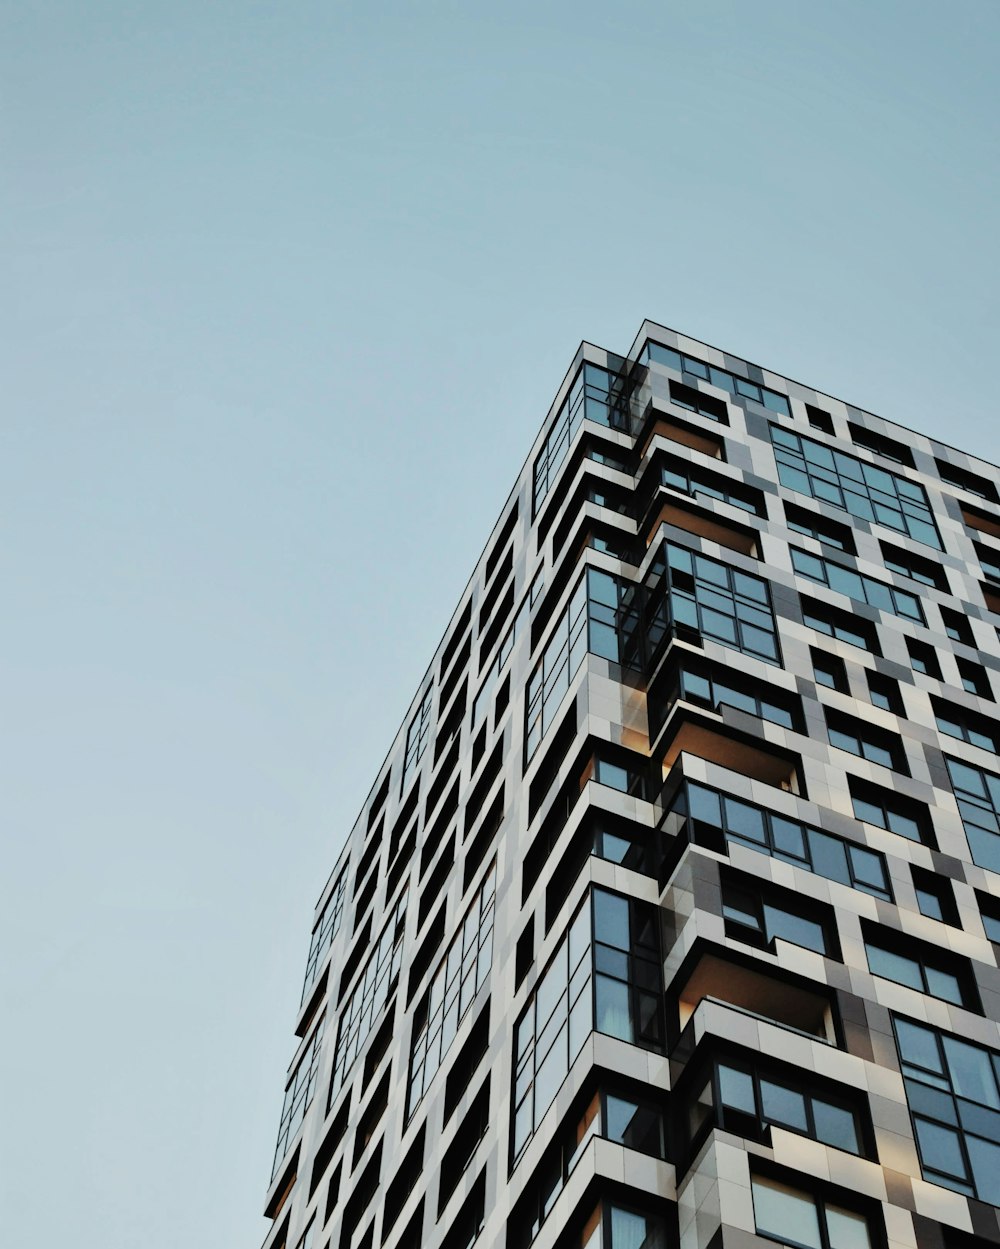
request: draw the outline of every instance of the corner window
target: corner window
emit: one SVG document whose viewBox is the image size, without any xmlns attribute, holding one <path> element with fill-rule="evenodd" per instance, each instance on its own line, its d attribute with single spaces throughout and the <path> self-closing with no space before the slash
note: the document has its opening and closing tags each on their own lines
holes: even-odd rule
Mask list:
<svg viewBox="0 0 1000 1249">
<path fill-rule="evenodd" d="M 515 1054 L 513 1155 L 517 1159 L 540 1122 L 590 1033 L 596 1030 L 649 1049 L 662 1050 L 663 1038 L 660 1002 L 661 975 L 655 910 L 628 898 L 595 887 L 580 906 L 550 963 L 538 980 L 530 1001 L 515 1028 Z"/>
</svg>

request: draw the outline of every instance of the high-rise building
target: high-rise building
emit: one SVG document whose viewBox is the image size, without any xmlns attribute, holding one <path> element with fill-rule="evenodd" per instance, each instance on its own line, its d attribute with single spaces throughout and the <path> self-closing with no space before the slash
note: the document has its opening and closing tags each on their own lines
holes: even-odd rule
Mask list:
<svg viewBox="0 0 1000 1249">
<path fill-rule="evenodd" d="M 317 906 L 266 1208 L 270 1249 L 677 1249 L 745 1249 L 777 1242 L 808 1249 L 970 1249 L 1000 1243 L 1000 711 L 1000 473 L 987 462 L 649 322 L 624 358 L 585 344 L 577 353 Z"/>
</svg>

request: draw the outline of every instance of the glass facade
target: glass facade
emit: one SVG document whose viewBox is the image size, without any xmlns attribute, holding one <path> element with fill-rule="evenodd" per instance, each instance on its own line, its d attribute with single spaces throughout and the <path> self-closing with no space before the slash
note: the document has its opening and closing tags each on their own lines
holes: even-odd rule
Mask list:
<svg viewBox="0 0 1000 1249">
<path fill-rule="evenodd" d="M 610 372 L 587 362 L 577 375 L 534 464 L 533 477 L 533 501 L 535 511 L 540 507 L 556 478 L 573 442 L 585 419 L 604 426 L 624 428 L 627 423 L 620 412 L 616 410 L 612 396 L 614 383 Z"/>
<path fill-rule="evenodd" d="M 938 549 L 942 547 L 925 492 L 919 483 L 861 461 L 854 457 L 774 424 L 771 431 L 780 482 L 784 486 L 846 511 L 856 518 L 879 523 Z"/>
<path fill-rule="evenodd" d="M 641 904 L 621 895 L 594 888 L 578 909 L 514 1031 L 514 1079 L 513 1153 L 519 1156 L 550 1105 L 590 1033 L 595 1030 L 646 1048 L 660 1049 L 663 1040 L 660 989 L 659 946 L 652 913 Z"/>
<path fill-rule="evenodd" d="M 908 1102 L 914 1126 L 924 1176 L 931 1181 L 994 1205 L 1000 1205 L 1000 1054 L 917 1021 L 896 1016 L 893 1020 Z"/>
<path fill-rule="evenodd" d="M 342 918 L 347 890 L 347 872 L 342 871 L 314 927 L 311 939 L 304 982 L 300 1001 L 304 1002 L 306 995 L 314 983 L 324 962 L 324 957 L 339 929 Z"/>
<path fill-rule="evenodd" d="M 851 598 L 896 615 L 924 624 L 925 620 L 919 599 L 914 595 L 852 570 L 835 562 L 793 548 L 791 554 L 793 566 L 799 574 Z"/>
<path fill-rule="evenodd" d="M 686 626 L 724 645 L 771 662 L 780 662 L 776 627 L 771 606 L 768 584 L 764 579 L 683 547 L 668 542 L 665 552 L 670 617 L 674 626 Z"/>
<path fill-rule="evenodd" d="M 425 1018 L 414 1034 L 411 1050 L 407 1117 L 411 1116 L 444 1060 L 462 1022 L 487 979 L 491 967 L 496 885 L 496 870 L 494 864 L 466 913 L 464 919 L 441 960 L 429 986 Z"/>
</svg>

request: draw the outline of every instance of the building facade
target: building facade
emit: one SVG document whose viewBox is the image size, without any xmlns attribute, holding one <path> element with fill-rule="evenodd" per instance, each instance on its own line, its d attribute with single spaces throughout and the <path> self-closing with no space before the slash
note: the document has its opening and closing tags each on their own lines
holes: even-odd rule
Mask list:
<svg viewBox="0 0 1000 1249">
<path fill-rule="evenodd" d="M 626 357 L 581 346 L 318 903 L 267 1200 L 267 1249 L 722 1249 L 781 1243 L 814 1249 L 968 1249 L 1000 1242 L 1000 935 L 1000 473 L 992 465 L 649 322 Z"/>
</svg>

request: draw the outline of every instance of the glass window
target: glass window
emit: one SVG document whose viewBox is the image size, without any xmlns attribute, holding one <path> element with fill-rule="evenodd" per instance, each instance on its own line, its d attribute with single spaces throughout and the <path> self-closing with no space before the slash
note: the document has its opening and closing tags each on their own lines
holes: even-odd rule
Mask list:
<svg viewBox="0 0 1000 1249">
<path fill-rule="evenodd" d="M 919 599 L 914 595 L 847 568 L 832 561 L 808 554 L 793 547 L 791 553 L 793 566 L 799 574 L 852 598 L 897 615 L 924 624 L 925 620 Z"/>
<path fill-rule="evenodd" d="M 995 1205 L 1000 1204 L 1000 1090 L 1000 1054 L 920 1023 L 894 1016 L 893 1020 L 909 1107 L 912 1114 L 924 1178 Z"/>
<path fill-rule="evenodd" d="M 878 897 L 892 900 L 886 863 L 881 854 L 793 820 L 775 815 L 751 804 L 727 796 L 700 784 L 688 783 L 685 792 L 679 793 L 678 802 L 687 804 L 697 840 L 699 823 L 721 830 L 728 840 L 734 840 L 777 858 L 795 864 L 826 878 L 838 881 Z"/>
<path fill-rule="evenodd" d="M 926 809 L 917 801 L 852 776 L 848 778 L 855 818 L 895 833 L 912 841 L 933 844 Z"/>
<path fill-rule="evenodd" d="M 325 1027 L 325 1016 L 321 1016 L 290 1078 L 286 1088 L 272 1170 L 272 1181 L 303 1121 L 305 1113 L 313 1097 L 318 1072 L 320 1051 Z"/>
<path fill-rule="evenodd" d="M 780 663 L 776 626 L 771 608 L 768 584 L 761 578 L 742 572 L 711 558 L 668 543 L 666 547 L 666 563 L 669 609 L 674 624 L 686 625 L 725 645 L 773 663 Z"/>
<path fill-rule="evenodd" d="M 886 768 L 908 774 L 902 740 L 898 734 L 890 734 L 876 726 L 858 720 L 827 708 L 826 713 L 828 736 L 831 745 Z"/>
<path fill-rule="evenodd" d="M 559 470 L 585 418 L 603 426 L 624 429 L 627 424 L 621 411 L 611 395 L 614 388 L 612 375 L 606 370 L 590 363 L 585 363 L 574 379 L 568 396 L 560 408 L 534 465 L 533 472 L 534 508 L 536 512 L 557 478 Z"/>
<path fill-rule="evenodd" d="M 347 1074 L 368 1038 L 376 1018 L 386 1002 L 398 979 L 405 923 L 407 894 L 403 891 L 375 946 L 372 950 L 341 1013 L 336 1050 L 334 1056 L 331 1101 L 344 1082 Z"/>
<path fill-rule="evenodd" d="M 401 789 L 405 789 L 419 762 L 426 747 L 431 721 L 431 712 L 433 689 L 429 688 L 426 693 L 414 718 L 410 723 L 407 733 Z"/>
<path fill-rule="evenodd" d="M 307 965 L 300 1003 L 304 1003 L 307 993 L 316 980 L 326 954 L 340 926 L 347 890 L 347 870 L 343 869 L 313 929 L 307 961 Z"/>
<path fill-rule="evenodd" d="M 797 695 L 757 683 L 755 688 L 748 688 L 736 677 L 707 668 L 699 671 L 683 668 L 679 674 L 680 693 L 684 699 L 717 710 L 727 705 L 790 729 L 796 729 L 802 719 Z M 672 701 L 664 709 L 663 719 Z"/>
<path fill-rule="evenodd" d="M 871 1249 L 871 1237 L 866 1219 L 861 1215 L 770 1178 L 753 1176 L 751 1182 L 756 1229 L 758 1234 L 801 1249 Z"/>
<path fill-rule="evenodd" d="M 411 1049 L 407 1118 L 411 1116 L 444 1060 L 462 1022 L 487 979 L 491 968 L 496 876 L 496 870 L 493 866 L 466 912 L 456 933 L 440 961 L 429 985 L 425 1016 L 414 1032 Z"/>
<path fill-rule="evenodd" d="M 714 366 L 710 366 L 699 360 L 651 341 L 646 344 L 639 358 L 645 363 L 664 365 L 678 372 L 685 372 L 738 396 L 752 400 L 766 407 L 769 411 L 790 417 L 790 406 L 785 396 L 766 387 Z"/>
<path fill-rule="evenodd" d="M 995 871 L 1000 871 L 1000 777 L 971 764 L 946 757 L 946 763 L 973 860 L 979 866 Z"/>
<path fill-rule="evenodd" d="M 919 484 L 897 475 L 861 462 L 857 458 L 832 449 L 780 426 L 771 426 L 771 434 L 780 482 L 785 486 L 843 509 L 858 519 L 873 520 L 937 549 L 942 548 L 925 492 Z"/>
<path fill-rule="evenodd" d="M 877 938 L 866 939 L 865 946 L 870 971 L 874 974 L 954 1004 L 975 1009 L 974 1005 L 965 993 L 957 975 L 942 963 L 939 956 L 930 954 L 923 947 L 917 948 L 911 953 L 904 954 L 882 945 Z"/>
<path fill-rule="evenodd" d="M 762 516 L 767 514 L 763 498 L 759 491 L 673 456 L 667 456 L 660 463 L 660 480 L 662 485 L 695 498 L 704 498 L 723 502 L 748 513 Z"/>
<path fill-rule="evenodd" d="M 551 1103 L 590 1032 L 595 1029 L 648 1048 L 662 1050 L 662 1027 L 660 1017 L 661 975 L 658 942 L 653 918 L 641 903 L 595 887 L 581 905 L 536 988 L 515 1031 L 514 1152 L 518 1157 Z"/>
</svg>

